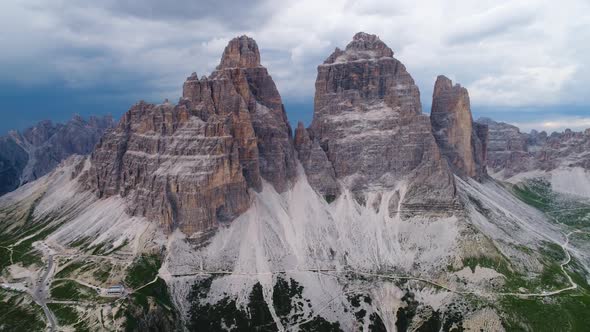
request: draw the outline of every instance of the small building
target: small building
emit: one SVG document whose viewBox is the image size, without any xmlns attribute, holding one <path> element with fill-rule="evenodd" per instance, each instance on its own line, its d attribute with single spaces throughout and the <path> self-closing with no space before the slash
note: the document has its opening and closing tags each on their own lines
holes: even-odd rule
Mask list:
<svg viewBox="0 0 590 332">
<path fill-rule="evenodd" d="M 122 285 L 112 285 L 114 286 L 110 286 L 107 290 L 107 295 L 116 296 L 120 296 L 124 294 L 125 290 L 124 286 Z"/>
</svg>

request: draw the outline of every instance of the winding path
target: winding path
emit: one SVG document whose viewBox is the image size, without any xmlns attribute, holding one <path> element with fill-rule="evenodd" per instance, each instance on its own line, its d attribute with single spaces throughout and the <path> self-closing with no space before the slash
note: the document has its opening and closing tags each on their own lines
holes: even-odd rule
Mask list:
<svg viewBox="0 0 590 332">
<path fill-rule="evenodd" d="M 53 268 L 53 255 L 48 254 L 47 259 L 48 263 L 46 268 L 42 276 L 40 277 L 32 290 L 32 296 L 34 300 L 43 310 L 46 316 L 48 323 L 50 331 L 55 331 L 57 325 L 55 317 L 47 305 L 47 292 L 46 285 L 48 278 L 49 278 Z"/>
</svg>

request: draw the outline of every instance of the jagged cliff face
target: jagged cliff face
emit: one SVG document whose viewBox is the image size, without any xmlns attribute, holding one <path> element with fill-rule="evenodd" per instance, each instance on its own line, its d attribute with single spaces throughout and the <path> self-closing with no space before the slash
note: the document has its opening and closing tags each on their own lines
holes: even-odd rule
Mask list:
<svg viewBox="0 0 590 332">
<path fill-rule="evenodd" d="M 261 65 L 258 48 L 253 39 L 243 36 L 231 41 L 225 50 L 220 64 L 210 76 L 199 79 L 196 74 L 191 75 L 183 85 L 183 97 L 177 106 L 166 103 L 159 105 L 139 103 L 126 114 L 117 128 L 103 139 L 92 156 L 92 166 L 88 175 L 90 186 L 101 197 L 119 195 L 130 198 L 129 211 L 132 215 L 141 215 L 161 222 L 169 231 L 178 227 L 188 235 L 213 229 L 221 222 L 230 221 L 250 207 L 249 189 L 262 190 L 262 179 L 266 179 L 280 192 L 287 189 L 290 181 L 296 175 L 295 158 L 291 137 L 291 130 L 287 122 L 281 99 L 271 78 Z"/>
<path fill-rule="evenodd" d="M 257 140 L 259 158 L 258 162 L 261 176 L 272 184 L 279 193 L 288 189 L 288 184 L 296 177 L 296 159 L 292 139 L 292 133 L 280 95 L 273 80 L 265 67 L 260 64 L 260 55 L 256 42 L 252 39 L 245 36 L 232 40 L 226 48 L 220 64 L 215 72 L 210 76 L 214 79 L 227 79 L 231 81 L 246 104 Z M 185 85 L 185 93 L 191 94 L 188 90 Z"/>
<path fill-rule="evenodd" d="M 476 121 L 489 127 L 488 166 L 493 173 L 504 179 L 523 173 L 535 170 L 546 171 L 552 171 L 560 167 L 574 168 L 578 167 L 590 171 L 590 156 L 587 152 L 590 148 L 590 129 L 583 132 L 574 132 L 568 129 L 561 133 L 555 132 L 549 135 L 545 132 L 532 131 L 531 133 L 523 133 L 515 126 L 485 118 L 481 118 Z"/>
<path fill-rule="evenodd" d="M 453 85 L 452 81 L 443 75 L 437 77 L 434 89 L 432 106 L 430 118 L 434 135 L 442 153 L 448 161 L 454 173 L 464 177 L 469 177 L 481 180 L 486 173 L 486 163 L 487 127 L 483 124 L 473 123 L 469 97 L 467 89 L 463 88 L 459 84 Z"/>
<path fill-rule="evenodd" d="M 87 121 L 77 115 L 72 119 L 64 124 L 59 123 L 55 124 L 50 121 L 43 121 L 32 127 L 20 132 L 12 132 L 7 136 L 0 138 L 0 195 L 4 194 L 17 188 L 21 185 L 35 180 L 51 171 L 62 161 L 74 154 L 84 155 L 89 154 L 105 131 L 115 126 L 111 116 L 99 117 L 90 117 Z"/>
<path fill-rule="evenodd" d="M 511 176 L 519 172 L 525 171 L 531 167 L 528 155 L 528 147 L 526 135 L 522 134 L 517 127 L 509 124 L 496 122 L 486 118 L 483 118 L 476 121 L 489 127 L 489 136 L 487 165 L 491 173 L 496 173 L 506 169 L 506 176 Z"/>
<path fill-rule="evenodd" d="M 344 50 L 336 49 L 318 69 L 313 121 L 308 131 L 298 127 L 296 138 L 296 146 L 310 182 L 317 191 L 324 194 L 334 194 L 336 190 L 336 180 L 344 184 L 345 188 L 357 192 L 392 189 L 402 181 L 407 181 L 408 189 L 404 201 L 406 207 L 449 205 L 455 192 L 452 175 L 443 161 L 433 136 L 428 117 L 422 114 L 418 88 L 402 63 L 393 57 L 393 53 L 377 36 L 359 32 Z"/>
</svg>

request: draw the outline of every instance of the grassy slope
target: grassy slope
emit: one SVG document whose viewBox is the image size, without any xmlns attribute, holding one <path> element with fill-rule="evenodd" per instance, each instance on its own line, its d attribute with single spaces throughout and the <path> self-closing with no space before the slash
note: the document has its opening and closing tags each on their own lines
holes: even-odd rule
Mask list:
<svg viewBox="0 0 590 332">
<path fill-rule="evenodd" d="M 522 298 L 510 296 L 503 297 L 500 304 L 506 314 L 505 326 L 508 331 L 587 331 L 590 325 L 590 288 L 584 276 L 584 272 L 574 260 L 567 267 L 568 273 L 580 287 L 576 290 L 565 292 L 559 295 L 545 298 Z M 549 184 L 540 180 L 533 180 L 513 187 L 513 193 L 524 202 L 546 213 L 553 221 L 567 225 L 571 230 L 578 229 L 586 230 L 590 228 L 590 222 L 587 217 L 590 213 L 590 207 L 574 197 L 558 194 L 552 191 Z M 547 266 L 541 275 L 533 280 L 526 280 L 510 278 L 508 284 L 511 288 L 520 287 L 538 287 L 542 286 L 554 288 L 562 287 L 568 284 L 558 264 L 566 258 L 560 247 L 554 244 L 548 243 L 542 252 L 546 258 Z"/>
</svg>

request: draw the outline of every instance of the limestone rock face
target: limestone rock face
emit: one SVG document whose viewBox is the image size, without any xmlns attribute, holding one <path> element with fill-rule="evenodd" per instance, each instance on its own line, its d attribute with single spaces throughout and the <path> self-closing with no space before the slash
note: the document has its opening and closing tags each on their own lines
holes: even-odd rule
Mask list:
<svg viewBox="0 0 590 332">
<path fill-rule="evenodd" d="M 480 180 L 486 173 L 486 160 L 487 129 L 485 124 L 474 124 L 470 108 L 470 102 L 467 89 L 463 88 L 459 84 L 453 85 L 452 81 L 443 75 L 437 77 L 434 89 L 432 106 L 430 118 L 434 135 L 441 150 L 454 172 L 460 176 L 474 178 Z"/>
<path fill-rule="evenodd" d="M 527 139 L 526 135 L 521 133 L 519 129 L 515 126 L 504 123 L 499 123 L 487 118 L 482 118 L 477 120 L 478 123 L 488 126 L 489 131 L 487 167 L 492 173 L 496 173 L 505 170 L 505 175 L 509 177 L 517 173 L 526 171 L 530 169 L 534 168 L 529 157 Z M 541 139 L 539 135 L 538 139 Z M 537 138 L 532 139 L 537 140 Z"/>
<path fill-rule="evenodd" d="M 590 150 L 590 139 L 589 130 L 582 132 L 577 132 L 567 129 L 563 132 L 554 132 L 549 135 L 545 132 L 539 132 L 534 130 L 529 133 L 523 133 L 515 126 L 485 118 L 476 120 L 480 123 L 486 124 L 489 128 L 488 167 L 499 178 L 509 178 L 520 173 L 536 170 L 551 171 L 559 167 L 581 167 L 585 169 L 590 169 L 590 155 L 586 152 Z"/>
<path fill-rule="evenodd" d="M 288 189 L 288 183 L 295 178 L 297 173 L 295 152 L 292 139 L 292 130 L 288 121 L 282 100 L 274 82 L 268 73 L 267 69 L 260 65 L 260 57 L 258 48 L 254 40 L 246 36 L 242 36 L 231 40 L 224 52 L 221 63 L 217 70 L 211 74 L 211 79 L 229 79 L 246 104 L 257 139 L 259 154 L 259 161 L 260 175 L 272 184 L 279 193 Z M 193 96 L 190 85 L 185 86 L 185 94 Z M 238 67 L 234 67 L 237 63 Z"/>
<path fill-rule="evenodd" d="M 295 132 L 295 147 L 298 152 L 298 156 L 307 174 L 307 178 L 312 187 L 326 197 L 336 197 L 340 192 L 333 168 L 324 151 L 320 146 L 318 141 L 311 138 L 308 130 L 304 127 L 303 123 L 299 122 Z"/>
<path fill-rule="evenodd" d="M 53 170 L 62 161 L 74 154 L 85 155 L 89 154 L 105 131 L 115 126 L 111 116 L 100 117 L 91 117 L 87 120 L 77 115 L 65 123 L 54 123 L 50 121 L 43 121 L 34 126 L 20 132 L 14 131 L 5 136 L 0 138 L 0 195 L 16 189 L 21 185 L 35 180 Z"/>
<path fill-rule="evenodd" d="M 261 66 L 260 60 L 260 56 L 257 44 L 253 39 L 246 36 L 242 36 L 232 40 L 225 48 L 220 64 L 217 69 L 232 68 L 236 67 L 239 68 L 253 68 Z"/>
<path fill-rule="evenodd" d="M 92 156 L 92 165 L 87 175 L 87 185 L 101 197 L 120 195 L 129 199 L 129 213 L 160 221 L 169 231 L 179 228 L 188 235 L 214 229 L 222 222 L 231 221 L 250 206 L 249 188 L 260 190 L 264 178 L 279 191 L 285 190 L 296 174 L 295 152 L 281 99 L 271 78 L 259 61 L 258 47 L 253 39 L 243 36 L 232 40 L 226 48 L 220 65 L 210 76 L 199 79 L 194 72 L 183 85 L 183 97 L 177 105 L 167 103 L 156 105 L 141 102 L 133 106 L 125 115 L 115 130 L 103 138 Z"/>
<path fill-rule="evenodd" d="M 393 57 L 393 52 L 377 36 L 364 33 L 357 33 L 344 51 L 336 49 L 318 69 L 314 107 L 314 118 L 307 132 L 312 143 L 298 144 L 305 137 L 302 127 L 296 144 L 308 178 L 321 178 L 319 174 L 333 171 L 335 178 L 347 189 L 356 192 L 393 189 L 403 181 L 408 185 L 403 202 L 406 208 L 419 208 L 451 205 L 454 198 L 454 182 L 451 173 L 442 158 L 432 133 L 429 118 L 422 114 L 418 88 L 402 63 Z M 315 189 L 321 193 L 332 192 L 332 181 L 311 181 Z M 309 146 L 315 147 L 315 158 L 322 161 L 312 163 L 305 159 L 309 154 Z"/>
</svg>

